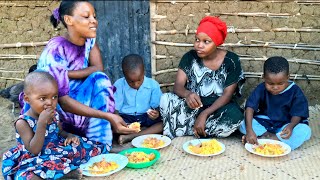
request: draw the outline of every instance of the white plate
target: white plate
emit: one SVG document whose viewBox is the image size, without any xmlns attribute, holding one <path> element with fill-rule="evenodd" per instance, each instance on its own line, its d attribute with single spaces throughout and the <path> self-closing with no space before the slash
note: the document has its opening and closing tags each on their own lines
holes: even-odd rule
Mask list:
<svg viewBox="0 0 320 180">
<path fill-rule="evenodd" d="M 290 153 L 291 151 L 291 150 L 290 146 L 280 141 L 268 139 L 258 139 L 258 143 L 260 144 L 269 143 L 276 144 L 280 144 L 285 150 L 285 152 L 283 154 L 279 155 L 266 155 L 260 154 L 254 151 L 254 145 L 252 144 L 246 143 L 245 145 L 245 149 L 254 154 L 265 157 L 277 157 L 284 156 Z"/>
<path fill-rule="evenodd" d="M 153 149 L 160 149 L 165 147 L 169 145 L 170 143 L 171 145 L 171 139 L 168 137 L 163 135 L 157 134 L 147 134 L 149 135 L 145 135 L 139 136 L 133 139 L 132 142 L 131 142 L 134 147 L 143 148 L 148 148 L 143 146 L 142 145 L 143 142 L 146 138 L 151 137 L 156 138 L 160 140 L 163 140 L 165 144 L 162 146 L 155 148 L 150 148 Z"/>
<path fill-rule="evenodd" d="M 223 149 L 219 152 L 212 154 L 205 154 L 207 155 L 201 154 L 197 154 L 189 150 L 188 146 L 191 144 L 194 146 L 199 144 L 201 140 L 201 144 L 203 142 L 209 141 L 212 139 L 195 139 L 193 140 L 188 141 L 183 144 L 183 150 L 188 153 L 193 155 L 200 156 L 213 156 L 218 155 L 224 152 L 225 150 L 225 145 L 222 143 L 218 141 L 218 142 L 222 148 Z"/>
<path fill-rule="evenodd" d="M 128 163 L 128 158 L 125 156 L 118 154 L 114 154 L 110 153 L 112 154 L 102 154 L 91 158 L 87 163 L 83 164 L 80 165 L 80 169 L 82 170 L 82 174 L 86 176 L 107 176 L 117 172 L 124 168 Z M 113 161 L 116 162 L 119 166 L 118 168 L 107 173 L 101 174 L 91 174 L 89 170 L 88 172 L 89 166 L 93 166 L 93 163 L 101 161 L 104 157 L 107 162 Z"/>
</svg>

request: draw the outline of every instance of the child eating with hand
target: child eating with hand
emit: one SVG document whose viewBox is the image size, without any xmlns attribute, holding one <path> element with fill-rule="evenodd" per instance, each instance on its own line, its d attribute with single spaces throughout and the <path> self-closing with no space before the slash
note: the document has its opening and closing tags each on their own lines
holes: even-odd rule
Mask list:
<svg viewBox="0 0 320 180">
<path fill-rule="evenodd" d="M 80 164 L 87 162 L 91 157 L 107 152 L 106 146 L 103 144 L 87 140 L 87 138 L 77 136 L 66 132 L 61 128 L 56 111 L 56 107 L 58 102 L 58 86 L 56 80 L 47 72 L 42 72 L 36 71 L 27 75 L 24 82 L 24 100 L 30 105 L 30 109 L 24 114 L 19 117 L 14 123 L 16 131 L 17 145 L 3 154 L 2 169 L 2 173 L 5 179 L 57 179 L 61 178 L 80 179 L 82 174 L 79 168 Z"/>
<path fill-rule="evenodd" d="M 154 79 L 144 76 L 144 65 L 142 57 L 135 54 L 131 54 L 124 57 L 122 63 L 122 68 L 124 77 L 117 80 L 114 84 L 116 88 L 115 97 L 115 101 L 116 111 L 124 120 L 127 124 L 135 123 L 139 122 L 142 126 L 142 130 L 137 129 L 137 133 L 128 134 L 124 135 L 124 134 L 119 135 L 118 142 L 120 145 L 130 141 L 136 137 L 141 135 L 150 134 L 157 134 L 162 133 L 163 126 L 159 111 L 158 109 L 160 101 L 160 98 L 162 94 L 159 83 L 154 80 Z"/>
<path fill-rule="evenodd" d="M 270 139 L 279 140 L 287 144 L 294 150 L 300 146 L 311 137 L 311 130 L 308 121 L 309 113 L 307 100 L 301 89 L 294 82 L 289 80 L 289 63 L 284 57 L 271 57 L 265 60 L 263 74 L 264 82 L 258 85 L 251 94 L 246 103 L 245 110 L 245 121 L 243 121 L 239 129 L 241 133 L 245 134 L 242 138 L 243 143 L 247 142 L 253 144 L 258 144 L 257 137 Z"/>
</svg>

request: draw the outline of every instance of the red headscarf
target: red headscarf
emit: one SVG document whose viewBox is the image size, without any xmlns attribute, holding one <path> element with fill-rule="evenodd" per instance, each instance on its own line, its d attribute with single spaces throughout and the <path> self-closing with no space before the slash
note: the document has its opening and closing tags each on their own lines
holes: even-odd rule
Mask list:
<svg viewBox="0 0 320 180">
<path fill-rule="evenodd" d="M 223 44 L 227 34 L 227 27 L 225 22 L 221 21 L 218 17 L 206 16 L 200 21 L 196 34 L 200 33 L 202 32 L 206 34 L 212 39 L 216 46 Z"/>
</svg>

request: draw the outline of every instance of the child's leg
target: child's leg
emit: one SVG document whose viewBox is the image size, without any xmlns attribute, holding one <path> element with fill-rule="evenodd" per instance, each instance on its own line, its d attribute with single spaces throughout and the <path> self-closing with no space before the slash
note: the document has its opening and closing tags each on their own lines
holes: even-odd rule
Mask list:
<svg viewBox="0 0 320 180">
<path fill-rule="evenodd" d="M 43 180 L 43 178 L 42 178 L 34 173 L 35 172 L 29 171 L 25 171 L 25 169 L 21 169 L 19 170 L 13 175 L 9 176 L 5 176 L 5 179 L 10 180 L 23 179 L 38 180 Z"/>
<path fill-rule="evenodd" d="M 305 141 L 309 140 L 311 136 L 311 129 L 308 125 L 300 123 L 294 127 L 294 128 L 290 137 L 291 138 L 285 139 L 281 138 L 280 134 L 283 128 L 284 128 L 288 125 L 287 124 L 282 127 L 280 133 L 279 131 L 276 135 L 279 140 L 289 145 L 291 148 L 293 150 L 297 148 L 302 145 Z"/>
<path fill-rule="evenodd" d="M 257 120 L 253 119 L 252 122 L 252 126 L 253 130 L 256 134 L 257 136 L 261 136 L 267 132 L 267 129 L 258 122 Z M 242 134 L 246 134 L 246 129 L 245 120 L 243 120 L 240 125 L 239 130 Z"/>
<path fill-rule="evenodd" d="M 67 174 L 60 179 L 81 179 L 83 175 L 82 176 L 82 171 L 78 168 L 79 169 L 74 169 L 76 170 L 71 171 Z"/>
<path fill-rule="evenodd" d="M 162 134 L 163 130 L 163 123 L 161 122 L 156 122 L 158 123 L 154 124 L 151 126 L 141 130 L 139 133 L 130 134 L 126 135 L 120 135 L 119 137 L 119 141 L 118 139 L 119 144 L 123 144 L 129 142 L 134 139 L 134 138 L 142 135 L 151 134 Z"/>
<path fill-rule="evenodd" d="M 252 123 L 252 128 L 255 133 L 257 137 L 262 136 L 264 136 L 268 134 L 270 136 L 269 134 L 271 133 L 268 133 L 266 128 L 259 123 L 258 121 L 253 118 Z M 240 125 L 239 130 L 243 135 L 244 133 L 244 136 L 242 136 L 242 141 L 245 145 L 246 137 L 246 129 L 245 120 L 243 120 Z"/>
</svg>

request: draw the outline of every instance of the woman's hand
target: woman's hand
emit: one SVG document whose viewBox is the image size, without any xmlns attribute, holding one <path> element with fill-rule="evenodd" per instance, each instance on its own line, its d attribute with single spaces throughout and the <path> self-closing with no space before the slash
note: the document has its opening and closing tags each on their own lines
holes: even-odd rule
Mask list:
<svg viewBox="0 0 320 180">
<path fill-rule="evenodd" d="M 186 83 L 188 79 L 186 74 L 182 69 L 178 69 L 175 82 L 174 84 L 174 88 L 173 92 L 177 95 L 182 98 L 186 98 L 186 102 L 189 108 L 194 109 L 198 108 L 202 106 L 202 103 L 199 95 L 186 89 L 185 86 Z"/>
<path fill-rule="evenodd" d="M 208 115 L 203 111 L 202 113 L 200 113 L 195 122 L 193 130 L 194 134 L 197 138 L 201 138 L 199 137 L 202 136 L 206 137 L 205 126 Z"/>
<path fill-rule="evenodd" d="M 190 107 L 192 109 L 194 109 L 202 107 L 202 103 L 199 95 L 193 92 L 189 93 L 186 97 L 186 102 L 189 108 Z"/>
<path fill-rule="evenodd" d="M 69 71 L 68 72 L 68 77 L 71 79 L 81 79 L 86 78 L 93 73 L 99 71 L 103 71 L 103 66 L 102 59 L 99 47 L 97 43 L 95 43 L 95 44 L 92 48 L 89 55 L 89 66 L 86 68 L 77 70 Z"/>
<path fill-rule="evenodd" d="M 121 116 L 114 114 L 110 114 L 110 115 L 112 119 L 112 121 L 110 121 L 112 126 L 113 131 L 118 134 L 128 134 L 137 133 L 135 129 L 132 129 L 128 128 L 128 126 L 125 121 L 121 118 Z"/>
<path fill-rule="evenodd" d="M 74 135 L 69 133 L 67 138 L 65 139 L 64 144 L 66 146 L 72 143 L 76 144 L 77 145 L 81 144 L 80 143 L 80 141 L 78 137 Z"/>
<path fill-rule="evenodd" d="M 160 114 L 159 111 L 151 109 L 152 110 L 147 111 L 148 117 L 153 120 L 154 120 L 158 118 Z"/>
</svg>

